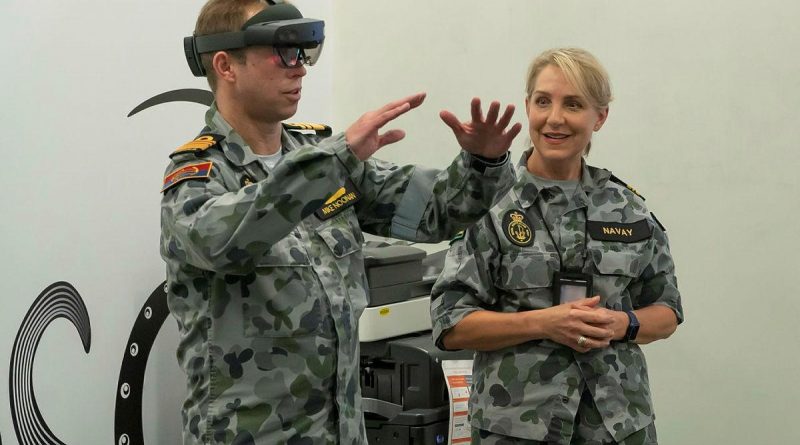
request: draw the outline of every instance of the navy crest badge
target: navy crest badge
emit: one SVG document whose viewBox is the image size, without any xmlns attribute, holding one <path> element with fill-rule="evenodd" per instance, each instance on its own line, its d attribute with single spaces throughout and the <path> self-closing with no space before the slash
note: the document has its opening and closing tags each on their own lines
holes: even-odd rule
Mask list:
<svg viewBox="0 0 800 445">
<path fill-rule="evenodd" d="M 527 217 L 524 212 L 517 210 L 511 210 L 506 212 L 503 218 L 502 223 L 503 232 L 509 240 L 514 244 L 523 247 L 527 247 L 533 244 L 534 233 Z"/>
</svg>

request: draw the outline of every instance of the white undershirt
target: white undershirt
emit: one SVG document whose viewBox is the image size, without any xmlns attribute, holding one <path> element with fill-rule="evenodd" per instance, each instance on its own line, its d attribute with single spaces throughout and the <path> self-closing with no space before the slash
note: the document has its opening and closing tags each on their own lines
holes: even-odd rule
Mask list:
<svg viewBox="0 0 800 445">
<path fill-rule="evenodd" d="M 275 166 L 281 159 L 283 155 L 282 147 L 273 154 L 267 155 L 256 155 L 268 171 L 271 171 Z"/>
</svg>

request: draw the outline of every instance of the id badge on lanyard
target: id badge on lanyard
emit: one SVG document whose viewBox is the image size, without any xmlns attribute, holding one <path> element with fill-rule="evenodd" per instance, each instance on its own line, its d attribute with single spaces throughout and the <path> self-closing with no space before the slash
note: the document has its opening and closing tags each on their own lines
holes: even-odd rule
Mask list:
<svg viewBox="0 0 800 445">
<path fill-rule="evenodd" d="M 557 305 L 592 297 L 592 275 L 582 273 L 575 271 L 559 271 L 554 274 L 552 286 L 553 305 Z"/>
<path fill-rule="evenodd" d="M 551 291 L 553 296 L 553 306 L 593 297 L 592 280 L 592 275 L 583 273 L 579 270 L 564 270 L 564 263 L 559 246 L 557 245 L 548 225 L 544 219 L 541 209 L 535 207 L 538 213 L 541 221 L 556 249 L 559 259 L 559 264 L 562 269 L 554 274 Z M 585 263 L 587 251 L 587 237 L 586 224 L 584 221 L 584 234 L 583 257 Z"/>
</svg>

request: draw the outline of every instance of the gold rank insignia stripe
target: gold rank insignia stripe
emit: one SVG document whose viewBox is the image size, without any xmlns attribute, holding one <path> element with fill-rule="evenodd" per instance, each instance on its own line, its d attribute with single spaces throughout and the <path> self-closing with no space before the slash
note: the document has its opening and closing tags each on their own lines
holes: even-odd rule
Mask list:
<svg viewBox="0 0 800 445">
<path fill-rule="evenodd" d="M 639 197 L 643 200 L 645 200 L 645 198 L 633 187 L 629 185 L 616 176 L 612 174 L 611 173 L 610 179 L 611 181 L 620 185 L 626 188 L 633 193 Z"/>
<path fill-rule="evenodd" d="M 225 137 L 220 135 L 208 133 L 209 134 L 203 134 L 176 149 L 170 156 L 171 157 L 180 153 L 197 152 L 204 151 L 214 146 L 223 140 Z"/>
<path fill-rule="evenodd" d="M 320 220 L 326 220 L 339 214 L 360 200 L 361 195 L 357 188 L 348 180 L 345 186 L 341 187 L 328 198 L 322 206 L 314 213 Z"/>
<path fill-rule="evenodd" d="M 532 245 L 534 237 L 534 231 L 532 230 L 530 222 L 526 215 L 522 210 L 510 210 L 504 214 L 502 221 L 502 229 L 508 240 L 514 244 L 522 247 L 526 247 Z"/>
<path fill-rule="evenodd" d="M 297 122 L 291 123 L 283 123 L 284 128 L 289 131 L 312 131 L 317 134 L 323 136 L 329 136 L 333 133 L 331 127 L 326 125 L 317 123 Z"/>
</svg>

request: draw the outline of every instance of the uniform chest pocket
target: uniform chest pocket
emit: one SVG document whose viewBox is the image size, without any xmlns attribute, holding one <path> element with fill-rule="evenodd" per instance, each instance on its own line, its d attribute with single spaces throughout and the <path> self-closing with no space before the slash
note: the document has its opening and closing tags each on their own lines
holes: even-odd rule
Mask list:
<svg viewBox="0 0 800 445">
<path fill-rule="evenodd" d="M 652 257 L 649 240 L 633 243 L 625 243 L 609 241 L 597 241 L 593 240 L 588 243 L 591 270 L 594 276 L 593 285 L 593 293 L 602 297 L 602 304 L 610 308 L 631 307 L 637 293 L 635 284 Z"/>
<path fill-rule="evenodd" d="M 249 286 L 255 290 L 241 299 L 242 305 L 245 335 L 257 337 L 292 337 L 313 334 L 319 330 L 323 321 L 325 300 L 324 295 L 310 265 L 261 267 L 256 270 L 254 283 Z"/>
<path fill-rule="evenodd" d="M 293 232 L 278 243 L 263 257 L 259 260 L 254 274 L 245 280 L 249 283 L 242 283 L 239 297 L 242 310 L 245 335 L 251 337 L 294 337 L 314 334 L 318 332 L 323 321 L 325 300 L 321 298 L 323 292 L 310 264 L 306 248 L 301 243 L 299 232 Z"/>
<path fill-rule="evenodd" d="M 608 222 L 591 220 L 587 222 L 587 229 L 589 237 L 587 247 L 591 261 L 594 265 L 596 273 L 602 275 L 614 275 L 635 278 L 640 275 L 644 267 L 651 260 L 652 229 L 646 219 L 630 222 Z"/>
<path fill-rule="evenodd" d="M 364 241 L 363 234 L 358 224 L 353 209 L 349 210 L 316 228 L 316 232 L 328 247 L 335 258 L 343 258 L 356 252 L 360 252 Z"/>
<path fill-rule="evenodd" d="M 588 245 L 589 255 L 597 273 L 601 275 L 616 275 L 634 278 L 638 277 L 650 259 L 649 250 L 649 241 L 643 241 L 635 243 L 625 243 L 609 241 L 597 241 L 591 240 Z"/>
<path fill-rule="evenodd" d="M 367 290 L 368 286 L 364 269 L 364 261 L 362 247 L 364 241 L 363 234 L 359 226 L 354 210 L 350 208 L 315 228 L 316 233 L 322 241 L 320 248 L 320 257 L 314 259 L 320 279 L 329 295 L 343 297 L 348 303 L 342 303 L 340 298 L 334 297 L 334 308 L 340 305 L 349 305 L 349 309 L 343 306 L 343 310 L 359 316 L 368 303 Z"/>
<path fill-rule="evenodd" d="M 256 263 L 258 268 L 269 267 L 301 266 L 310 264 L 307 249 L 303 246 L 299 229 L 295 230 L 277 243 Z"/>
<path fill-rule="evenodd" d="M 500 265 L 495 278 L 495 285 L 501 289 L 512 290 L 539 288 L 546 288 L 551 285 L 553 273 L 557 267 L 558 259 L 554 254 L 542 252 L 530 252 L 520 251 L 503 254 L 500 259 Z"/>
</svg>

